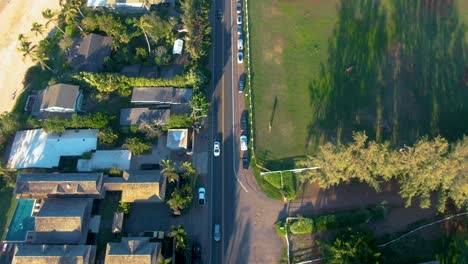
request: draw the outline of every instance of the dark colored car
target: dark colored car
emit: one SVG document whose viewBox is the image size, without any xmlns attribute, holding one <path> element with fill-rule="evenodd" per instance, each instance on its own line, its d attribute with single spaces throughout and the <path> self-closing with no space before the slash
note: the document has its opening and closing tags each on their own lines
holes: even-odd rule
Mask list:
<svg viewBox="0 0 468 264">
<path fill-rule="evenodd" d="M 247 131 L 247 112 L 248 111 L 244 110 L 241 115 L 241 121 L 240 119 L 241 125 L 241 130 L 243 131 Z"/>
<path fill-rule="evenodd" d="M 245 74 L 241 74 L 241 75 L 238 82 L 239 89 L 239 93 L 243 93 L 245 86 Z"/>
<path fill-rule="evenodd" d="M 160 170 L 160 164 L 141 164 L 140 169 L 143 170 Z"/>
<path fill-rule="evenodd" d="M 243 157 L 242 160 L 243 167 L 244 169 L 248 169 L 249 167 L 249 159 L 247 155 Z"/>
<path fill-rule="evenodd" d="M 194 260 L 197 260 L 201 258 L 201 247 L 198 243 L 194 243 L 192 247 L 192 256 Z"/>
<path fill-rule="evenodd" d="M 242 34 L 242 25 L 238 25 L 237 28 L 237 33 L 240 37 Z"/>
<path fill-rule="evenodd" d="M 223 11 L 220 9 L 217 10 L 217 15 L 218 19 L 222 19 L 223 17 Z"/>
<path fill-rule="evenodd" d="M 242 4 L 239 0 L 236 5 L 236 12 L 237 14 L 241 14 L 242 12 Z"/>
</svg>

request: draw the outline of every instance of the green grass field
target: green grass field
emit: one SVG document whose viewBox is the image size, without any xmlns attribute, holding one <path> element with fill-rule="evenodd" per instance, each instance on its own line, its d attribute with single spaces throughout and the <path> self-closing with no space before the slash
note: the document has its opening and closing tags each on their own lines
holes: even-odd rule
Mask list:
<svg viewBox="0 0 468 264">
<path fill-rule="evenodd" d="M 423 135 L 441 135 L 453 141 L 468 131 L 468 125 L 461 125 L 468 111 L 464 104 L 468 99 L 466 69 L 468 37 L 462 24 L 468 25 L 468 1 L 460 1 L 458 7 L 448 3 L 420 0 L 413 1 L 393 0 L 373 1 L 369 0 L 327 1 L 298 0 L 292 1 L 274 1 L 258 0 L 249 2 L 251 15 L 252 77 L 254 96 L 255 144 L 257 159 L 269 169 L 289 168 L 294 165 L 294 160 L 308 154 L 313 154 L 319 144 L 329 140 L 348 141 L 354 131 L 364 130 L 371 138 L 379 141 L 388 140 L 396 144 L 410 144 Z"/>
</svg>

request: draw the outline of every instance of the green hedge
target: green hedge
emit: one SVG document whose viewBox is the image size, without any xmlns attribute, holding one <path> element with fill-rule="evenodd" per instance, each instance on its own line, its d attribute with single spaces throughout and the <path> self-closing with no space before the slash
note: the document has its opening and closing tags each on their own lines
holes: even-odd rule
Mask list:
<svg viewBox="0 0 468 264">
<path fill-rule="evenodd" d="M 342 212 L 321 215 L 304 218 L 300 217 L 297 219 L 290 221 L 288 228 L 289 232 L 293 234 L 301 234 L 318 232 L 333 229 L 339 229 L 354 226 L 372 221 L 376 221 L 384 219 L 388 212 L 388 208 L 382 205 L 376 207 L 367 209 L 361 209 L 356 211 Z M 285 223 L 283 222 L 279 222 L 278 224 Z"/>
<path fill-rule="evenodd" d="M 293 200 L 296 198 L 295 177 L 294 173 L 287 171 L 289 172 L 283 172 L 282 175 L 282 180 L 283 184 L 281 184 L 281 173 L 277 173 L 267 174 L 263 176 L 264 180 L 279 191 L 286 200 L 291 201 L 289 200 Z"/>
</svg>

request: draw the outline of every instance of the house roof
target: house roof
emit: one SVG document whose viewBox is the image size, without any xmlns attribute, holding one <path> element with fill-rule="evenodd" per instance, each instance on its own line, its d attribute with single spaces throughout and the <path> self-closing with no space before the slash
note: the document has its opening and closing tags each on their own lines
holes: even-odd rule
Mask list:
<svg viewBox="0 0 468 264">
<path fill-rule="evenodd" d="M 136 263 L 153 263 L 151 260 L 153 256 L 159 255 L 161 245 L 158 243 L 150 243 L 149 238 L 139 237 L 123 237 L 121 243 L 108 243 L 106 249 L 105 264 Z"/>
<path fill-rule="evenodd" d="M 103 182 L 103 173 L 33 173 L 31 174 L 19 174 L 17 178 L 15 190 L 14 189 L 15 194 L 27 194 L 31 196 L 45 194 L 68 195 L 100 195 Z"/>
<path fill-rule="evenodd" d="M 167 139 L 167 144 L 166 146 L 171 149 L 187 149 L 188 145 L 188 129 L 170 129 L 168 130 Z"/>
<path fill-rule="evenodd" d="M 29 264 L 33 263 L 38 264 L 79 264 L 89 264 L 94 263 L 94 259 L 96 254 L 96 246 L 88 245 L 39 245 L 21 244 L 17 244 L 12 262 L 14 264 Z"/>
<path fill-rule="evenodd" d="M 41 129 L 17 131 L 13 142 L 8 163 L 10 168 L 50 168 L 57 167 L 61 156 L 80 156 L 85 152 L 96 150 L 98 129 L 87 129 L 67 130 L 62 133 L 48 133 Z"/>
<path fill-rule="evenodd" d="M 165 124 L 169 118 L 170 114 L 170 109 L 160 109 L 138 108 L 125 108 L 121 109 L 120 118 L 120 125 L 126 126 L 135 125 L 140 125 L 145 123 L 150 124 L 155 124 L 160 123 Z"/>
<path fill-rule="evenodd" d="M 70 54 L 69 61 L 70 67 L 76 70 L 93 71 L 93 72 L 99 70 L 104 63 L 104 59 L 110 55 L 112 46 L 113 38 L 107 36 L 103 36 L 96 34 L 92 33 L 79 40 L 77 44 Z"/>
<path fill-rule="evenodd" d="M 70 198 L 50 198 L 45 200 L 44 204 L 38 213 L 35 218 L 35 233 L 34 244 L 78 244 L 83 243 L 86 239 L 91 209 L 92 199 Z"/>
<path fill-rule="evenodd" d="M 192 97 L 192 89 L 188 88 L 161 87 L 139 87 L 137 88 L 133 88 L 131 102 L 134 103 L 162 104 L 182 104 L 189 103 Z"/>
<path fill-rule="evenodd" d="M 77 163 L 77 171 L 91 171 L 101 169 L 119 168 L 123 170 L 129 170 L 130 168 L 131 156 L 131 152 L 128 150 L 98 150 L 92 154 L 91 159 L 79 159 Z"/>
<path fill-rule="evenodd" d="M 76 107 L 76 102 L 79 95 L 79 86 L 67 84 L 61 83 L 49 86 L 39 92 L 36 97 L 33 108 L 33 112 L 37 112 L 51 108 L 58 107 L 56 108 L 75 109 Z"/>
</svg>

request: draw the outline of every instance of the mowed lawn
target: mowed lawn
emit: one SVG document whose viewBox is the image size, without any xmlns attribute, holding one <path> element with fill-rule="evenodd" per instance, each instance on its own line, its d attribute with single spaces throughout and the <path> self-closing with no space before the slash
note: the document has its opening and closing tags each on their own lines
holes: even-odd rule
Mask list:
<svg viewBox="0 0 468 264">
<path fill-rule="evenodd" d="M 250 0 L 252 64 L 252 82 L 254 95 L 255 148 L 257 157 L 269 170 L 294 166 L 292 160 L 315 152 L 318 145 L 330 140 L 346 141 L 351 139 L 352 132 L 364 130 L 371 138 L 379 141 L 390 140 L 394 145 L 410 144 L 423 135 L 441 135 L 454 141 L 468 130 L 468 126 L 460 126 L 467 109 L 464 103 L 467 93 L 463 91 L 467 51 L 468 36 L 463 29 L 468 25 L 468 1 L 458 0 L 456 9 L 450 3 L 419 0 L 412 2 L 401 0 L 368 1 L 358 0 L 341 1 L 303 0 L 286 1 L 282 0 Z"/>
<path fill-rule="evenodd" d="M 306 0 L 284 1 L 256 0 L 250 1 L 251 23 L 252 67 L 254 92 L 256 155 L 262 160 L 275 160 L 297 156 L 302 156 L 308 152 L 307 142 L 308 132 L 312 109 L 310 103 L 309 87 L 312 81 L 318 74 L 320 63 L 326 60 L 327 54 L 328 40 L 331 35 L 336 19 L 337 0 L 317 1 Z"/>
</svg>

